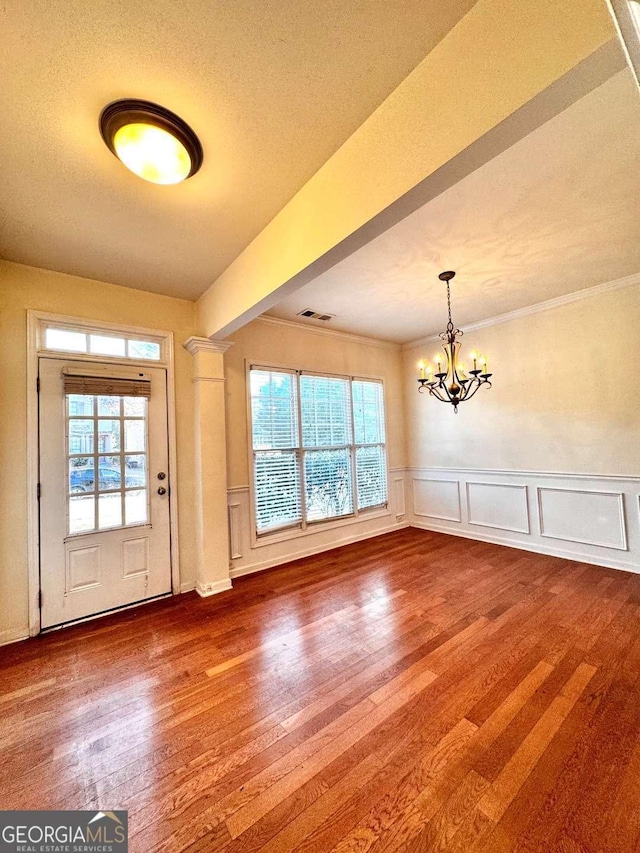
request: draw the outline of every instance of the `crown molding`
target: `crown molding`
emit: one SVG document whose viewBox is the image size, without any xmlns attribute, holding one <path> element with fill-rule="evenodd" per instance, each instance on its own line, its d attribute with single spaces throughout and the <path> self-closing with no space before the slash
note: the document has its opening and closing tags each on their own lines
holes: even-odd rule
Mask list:
<svg viewBox="0 0 640 853">
<path fill-rule="evenodd" d="M 183 344 L 184 347 L 192 356 L 202 352 L 223 354 L 233 345 L 233 341 L 219 341 L 204 337 L 190 336 Z"/>
<path fill-rule="evenodd" d="M 600 473 L 557 471 L 486 468 L 452 467 L 408 465 L 403 469 L 409 476 L 416 472 L 423 473 L 471 476 L 493 476 L 522 477 L 553 478 L 607 481 L 640 483 L 640 475 L 625 474 L 623 475 Z"/>
<path fill-rule="evenodd" d="M 634 286 L 640 284 L 640 272 L 628 276 L 554 298 L 474 323 L 466 324 L 464 328 L 465 333 L 508 322 L 521 318 L 555 309 L 562 306 L 594 297 L 606 293 Z M 435 334 L 401 344 L 402 351 L 411 349 L 440 340 L 439 334 Z"/>
<path fill-rule="evenodd" d="M 358 344 L 396 351 L 400 351 L 402 344 L 370 337 L 340 331 L 332 329 L 320 328 L 306 324 L 284 319 L 263 315 L 252 321 L 289 328 L 299 331 L 307 332 Z"/>
</svg>

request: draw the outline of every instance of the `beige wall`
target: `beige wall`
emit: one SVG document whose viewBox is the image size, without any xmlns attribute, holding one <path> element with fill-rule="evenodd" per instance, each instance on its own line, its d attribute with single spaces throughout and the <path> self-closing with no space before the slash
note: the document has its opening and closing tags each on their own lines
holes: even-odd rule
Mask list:
<svg viewBox="0 0 640 853">
<path fill-rule="evenodd" d="M 256 541 L 252 534 L 254 522 L 249 489 L 249 468 L 251 456 L 249 449 L 247 411 L 246 366 L 252 363 L 267 366 L 280 366 L 338 374 L 376 377 L 384 380 L 387 421 L 387 448 L 390 468 L 403 468 L 405 464 L 402 357 L 398 346 L 372 344 L 342 336 L 334 336 L 257 319 L 233 335 L 234 344 L 225 356 L 227 435 L 227 457 L 231 542 L 232 547 L 231 576 L 235 577 L 304 556 L 405 526 L 403 473 L 392 471 L 389 484 L 389 504 L 386 509 L 365 514 L 356 520 L 351 519 L 325 525 L 314 525 L 305 531 L 296 531 Z"/>
<path fill-rule="evenodd" d="M 339 374 L 376 377 L 384 380 L 387 417 L 389 467 L 401 467 L 405 466 L 404 449 L 404 423 L 402 399 L 401 356 L 398 348 L 362 344 L 343 337 L 327 335 L 257 320 L 237 332 L 230 339 L 235 343 L 225 356 L 227 432 L 228 483 L 230 488 L 247 485 L 249 481 L 246 382 L 246 362 Z"/>
<path fill-rule="evenodd" d="M 487 355 L 496 380 L 493 389 L 480 389 L 474 400 L 460 406 L 457 416 L 450 407 L 417 393 L 417 362 L 421 356 L 431 361 L 439 346 L 435 342 L 404 351 L 407 457 L 409 467 L 451 467 L 614 475 L 640 475 L 640 395 L 636 390 L 640 368 L 640 286 L 632 286 L 464 334 L 462 360 L 468 364 L 468 355 L 474 348 Z"/>
<path fill-rule="evenodd" d="M 246 364 L 255 363 L 340 374 L 378 377 L 384 380 L 387 417 L 387 441 L 389 468 L 404 468 L 404 423 L 401 372 L 401 354 L 398 347 L 370 345 L 344 338 L 257 320 L 234 334 L 234 344 L 225 356 L 228 478 L 232 550 L 231 573 L 232 577 L 384 532 L 406 524 L 403 499 L 399 498 L 397 477 L 402 488 L 402 473 L 391 472 L 389 486 L 389 505 L 385 510 L 365 514 L 357 519 L 310 527 L 305 532 L 295 531 L 280 536 L 264 537 L 257 543 L 252 535 L 253 526 L 249 485 L 249 453 L 246 384 Z"/>
<path fill-rule="evenodd" d="M 28 632 L 26 446 L 26 408 L 27 308 L 85 318 L 172 331 L 175 337 L 175 368 L 176 382 L 181 581 L 190 583 L 195 577 L 193 483 L 193 410 L 191 380 L 191 357 L 181 345 L 195 330 L 195 307 L 193 303 L 86 279 L 0 261 L 0 456 L 3 481 L 0 496 L 0 641 L 23 636 Z"/>
</svg>

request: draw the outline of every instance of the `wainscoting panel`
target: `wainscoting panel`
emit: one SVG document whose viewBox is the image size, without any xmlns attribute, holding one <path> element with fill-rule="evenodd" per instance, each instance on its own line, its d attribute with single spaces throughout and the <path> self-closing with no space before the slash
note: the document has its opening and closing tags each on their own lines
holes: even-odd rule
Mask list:
<svg viewBox="0 0 640 853">
<path fill-rule="evenodd" d="M 468 514 L 468 520 L 470 524 L 513 532 L 529 534 L 530 530 L 527 497 L 527 486 L 513 484 L 472 482 L 466 481 L 466 491 Z"/>
<path fill-rule="evenodd" d="M 230 555 L 231 559 L 237 559 L 242 557 L 242 518 L 241 505 L 238 500 L 231 500 L 228 502 L 229 524 L 230 548 Z"/>
<path fill-rule="evenodd" d="M 632 571 L 640 573 L 640 477 L 625 477 L 547 472 L 498 471 L 472 469 L 408 468 L 407 473 L 407 518 L 411 526 L 448 533 L 584 562 Z"/>
<path fill-rule="evenodd" d="M 393 488 L 394 492 L 393 497 L 393 502 L 395 506 L 396 517 L 399 518 L 405 516 L 406 512 L 405 489 L 405 479 L 404 472 L 394 473 L 392 477 Z"/>
<path fill-rule="evenodd" d="M 617 493 L 558 488 L 538 488 L 538 496 L 541 536 L 622 550 L 627 550 L 624 504 L 624 494 Z"/>
<path fill-rule="evenodd" d="M 412 479 L 413 507 L 413 513 L 418 516 L 454 522 L 461 522 L 461 514 L 460 485 L 458 480 L 415 475 Z"/>
</svg>

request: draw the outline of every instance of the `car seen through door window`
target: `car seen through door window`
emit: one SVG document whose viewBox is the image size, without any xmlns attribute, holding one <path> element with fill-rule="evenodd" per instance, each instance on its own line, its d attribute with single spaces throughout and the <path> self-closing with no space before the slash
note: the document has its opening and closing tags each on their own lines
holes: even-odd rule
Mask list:
<svg viewBox="0 0 640 853">
<path fill-rule="evenodd" d="M 93 466 L 71 468 L 69 488 L 71 493 L 78 493 L 90 491 L 94 491 L 95 485 L 95 471 Z M 101 465 L 98 470 L 98 491 L 118 490 L 121 488 L 121 474 L 119 469 Z M 146 481 L 144 470 L 138 470 L 129 467 L 125 471 L 125 488 L 145 487 Z"/>
</svg>

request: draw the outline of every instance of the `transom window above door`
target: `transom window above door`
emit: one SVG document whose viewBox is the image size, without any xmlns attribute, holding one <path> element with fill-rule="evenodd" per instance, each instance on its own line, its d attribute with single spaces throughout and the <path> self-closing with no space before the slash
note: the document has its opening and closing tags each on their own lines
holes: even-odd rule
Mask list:
<svg viewBox="0 0 640 853">
<path fill-rule="evenodd" d="M 253 484 L 256 531 L 258 535 L 358 515 L 364 511 L 387 506 L 387 473 L 383 384 L 378 380 L 307 373 L 299 371 L 255 367 L 250 369 L 251 424 L 253 455 Z"/>
<path fill-rule="evenodd" d="M 80 327 L 44 323 L 41 329 L 41 349 L 54 352 L 83 354 L 119 359 L 162 361 L 162 341 L 114 333 L 104 330 L 94 331 Z"/>
</svg>

